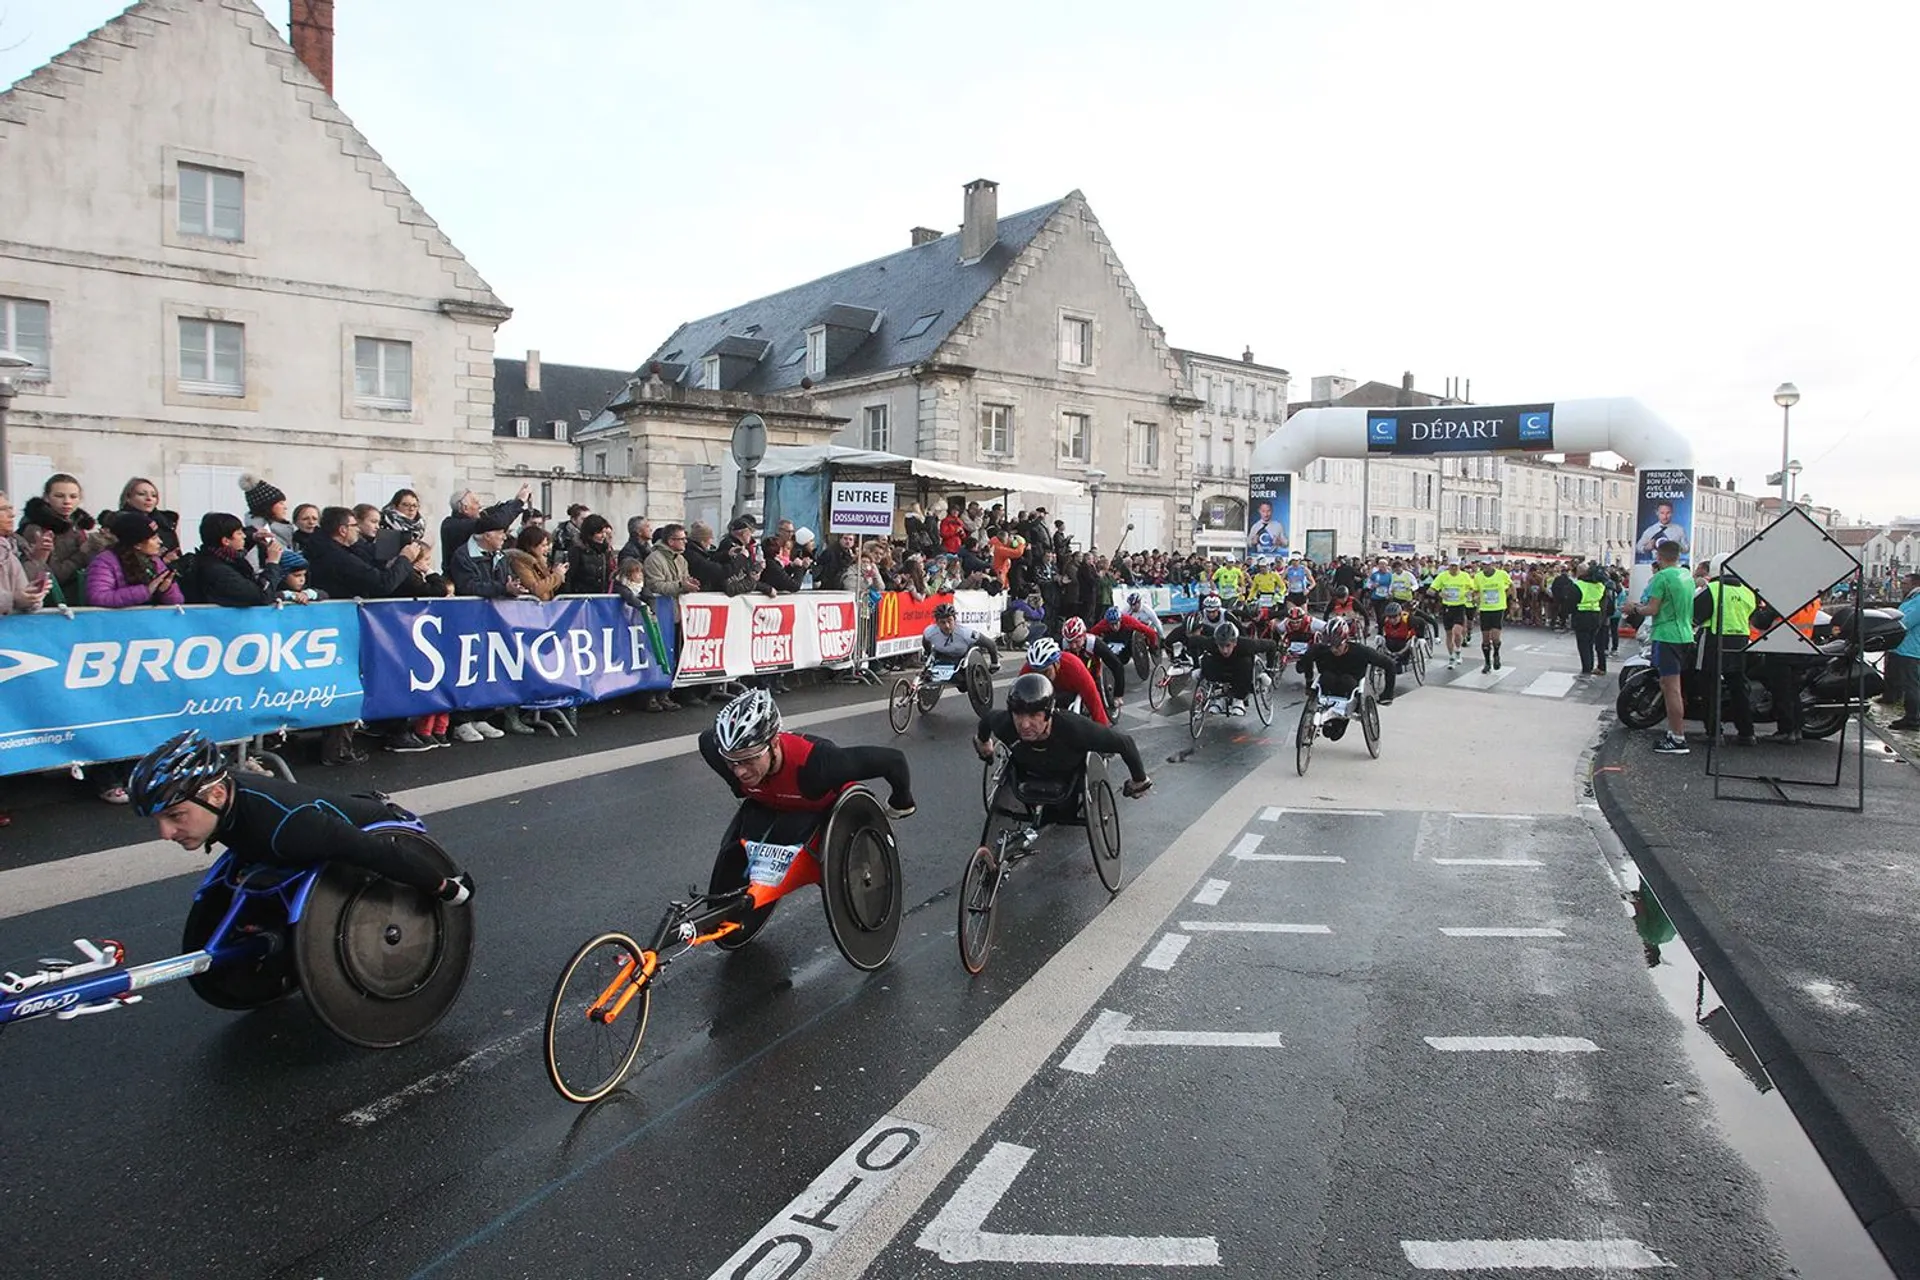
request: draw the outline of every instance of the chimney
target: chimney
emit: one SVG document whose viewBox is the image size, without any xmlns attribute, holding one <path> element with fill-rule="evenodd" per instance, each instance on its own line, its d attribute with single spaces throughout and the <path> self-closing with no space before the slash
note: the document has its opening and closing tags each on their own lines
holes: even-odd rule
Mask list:
<svg viewBox="0 0 1920 1280">
<path fill-rule="evenodd" d="M 1243 350 L 1242 361 L 1249 364 L 1255 363 L 1254 353 L 1249 346 Z"/>
<path fill-rule="evenodd" d="M 1415 383 L 1415 376 L 1411 371 L 1403 372 L 1402 390 L 1406 392 L 1413 392 Z"/>
<path fill-rule="evenodd" d="M 912 247 L 918 247 L 942 238 L 942 233 L 936 230 L 925 227 L 915 227 L 910 230 L 910 241 Z"/>
<path fill-rule="evenodd" d="M 541 391 L 541 375 L 540 352 L 536 349 L 529 349 L 526 356 L 525 367 L 525 390 L 536 393 Z"/>
<path fill-rule="evenodd" d="M 333 95 L 333 45 L 334 41 L 333 0 L 290 0 L 290 21 L 291 43 L 295 54 L 320 83 L 329 95 Z"/>
<path fill-rule="evenodd" d="M 997 182 L 978 178 L 964 186 L 964 218 L 961 233 L 960 258 L 963 263 L 975 262 L 984 257 L 997 241 Z"/>
<path fill-rule="evenodd" d="M 1571 467 L 1590 467 L 1592 463 L 1592 453 L 1569 453 L 1565 455 L 1564 465 Z"/>
</svg>

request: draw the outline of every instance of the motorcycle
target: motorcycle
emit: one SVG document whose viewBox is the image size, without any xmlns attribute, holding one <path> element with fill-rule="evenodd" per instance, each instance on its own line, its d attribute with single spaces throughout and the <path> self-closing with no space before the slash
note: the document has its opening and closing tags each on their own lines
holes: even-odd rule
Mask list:
<svg viewBox="0 0 1920 1280">
<path fill-rule="evenodd" d="M 1815 643 L 1820 658 L 1788 659 L 1801 709 L 1801 733 L 1808 738 L 1827 738 L 1838 732 L 1864 699 L 1877 695 L 1886 687 L 1880 672 L 1864 655 L 1888 652 L 1904 640 L 1905 627 L 1898 609 L 1868 609 L 1861 612 L 1859 646 L 1854 645 L 1852 609 L 1841 607 L 1833 611 L 1831 632 L 1836 638 Z M 1616 702 L 1616 718 L 1629 729 L 1649 729 L 1664 720 L 1664 701 L 1657 676 L 1647 655 L 1637 655 L 1623 662 Z M 1695 666 L 1681 673 L 1686 719 L 1706 723 L 1712 672 L 1710 655 L 1703 655 Z M 1747 658 L 1748 693 L 1755 723 L 1777 722 L 1772 689 L 1756 654 Z M 1731 719 L 1731 700 L 1725 689 L 1720 689 L 1722 723 Z"/>
</svg>

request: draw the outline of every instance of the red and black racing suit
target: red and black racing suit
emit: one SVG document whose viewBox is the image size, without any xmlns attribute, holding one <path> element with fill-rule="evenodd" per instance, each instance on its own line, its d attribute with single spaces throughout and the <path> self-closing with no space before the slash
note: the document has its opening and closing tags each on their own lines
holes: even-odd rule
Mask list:
<svg viewBox="0 0 1920 1280">
<path fill-rule="evenodd" d="M 708 728 L 699 738 L 700 755 L 742 801 L 724 836 L 710 876 L 709 892 L 720 893 L 739 888 L 746 883 L 747 860 L 743 840 L 792 845 L 806 843 L 846 786 L 868 778 L 883 778 L 890 787 L 889 806 L 897 810 L 912 807 L 909 766 L 903 752 L 890 747 L 841 747 L 829 741 L 804 734 L 781 732 L 777 741 L 781 764 L 752 788 L 743 787 L 719 752 L 715 732 Z"/>
</svg>

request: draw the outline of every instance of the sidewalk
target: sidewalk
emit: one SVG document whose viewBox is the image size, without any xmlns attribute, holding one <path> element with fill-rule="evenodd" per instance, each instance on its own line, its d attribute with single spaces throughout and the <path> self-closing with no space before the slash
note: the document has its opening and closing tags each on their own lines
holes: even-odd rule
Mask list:
<svg viewBox="0 0 1920 1280">
<path fill-rule="evenodd" d="M 1889 753 L 1876 735 L 1867 740 L 1865 815 L 1715 799 L 1703 744 L 1685 758 L 1654 755 L 1652 733 L 1634 734 L 1615 725 L 1596 753 L 1595 790 L 1599 803 L 1894 1270 L 1900 1277 L 1920 1277 L 1920 914 L 1920 788 L 1911 735 L 1901 735 L 1905 756 Z M 1765 746 L 1719 753 L 1722 770 L 1832 777 L 1833 745 L 1809 742 L 1799 747 Z M 1857 776 L 1851 734 L 1841 789 L 1787 788 L 1795 796 L 1851 803 Z M 1759 785 L 1722 779 L 1722 795 L 1767 795 Z"/>
</svg>

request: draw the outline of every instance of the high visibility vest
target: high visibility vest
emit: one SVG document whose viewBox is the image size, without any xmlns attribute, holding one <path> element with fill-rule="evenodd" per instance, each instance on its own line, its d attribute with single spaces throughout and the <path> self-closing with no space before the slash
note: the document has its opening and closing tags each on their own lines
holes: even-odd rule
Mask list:
<svg viewBox="0 0 1920 1280">
<path fill-rule="evenodd" d="M 1708 584 L 1707 589 L 1713 601 L 1713 611 L 1709 618 L 1708 626 L 1723 636 L 1750 636 L 1749 620 L 1757 605 L 1757 600 L 1751 589 L 1741 585 L 1731 585 L 1715 581 Z"/>
<path fill-rule="evenodd" d="M 1599 612 L 1607 588 L 1605 582 L 1583 580 L 1576 581 L 1582 595 L 1577 608 L 1580 612 Z"/>
<path fill-rule="evenodd" d="M 1806 639 L 1812 640 L 1821 602 L 1815 599 L 1785 619 L 1785 625 L 1797 631 Z M 1750 628 L 1750 639 L 1757 641 L 1763 633 L 1757 628 Z"/>
</svg>

